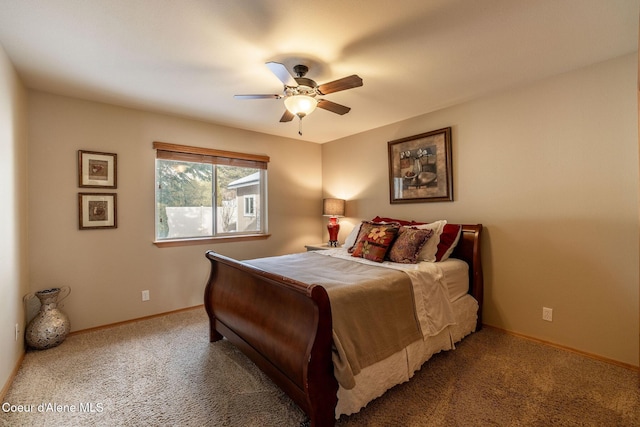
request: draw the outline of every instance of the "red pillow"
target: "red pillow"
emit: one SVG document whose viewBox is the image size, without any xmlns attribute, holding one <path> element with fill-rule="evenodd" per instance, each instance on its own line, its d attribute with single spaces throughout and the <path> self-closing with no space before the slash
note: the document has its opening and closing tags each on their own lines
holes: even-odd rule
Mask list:
<svg viewBox="0 0 640 427">
<path fill-rule="evenodd" d="M 445 224 L 442 232 L 440 238 L 436 255 L 436 262 L 444 261 L 450 256 L 458 242 L 461 234 L 462 229 L 461 225 L 457 224 Z"/>
<path fill-rule="evenodd" d="M 407 226 L 408 225 L 412 225 L 413 221 L 409 221 L 405 220 L 383 217 L 376 216 L 372 221 L 372 222 L 377 223 L 397 223 L 401 225 Z"/>
</svg>

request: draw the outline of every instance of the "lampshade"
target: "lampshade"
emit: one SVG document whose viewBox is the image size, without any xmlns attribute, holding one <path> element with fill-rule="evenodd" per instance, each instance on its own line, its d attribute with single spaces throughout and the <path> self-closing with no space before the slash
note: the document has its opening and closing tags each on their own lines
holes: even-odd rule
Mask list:
<svg viewBox="0 0 640 427">
<path fill-rule="evenodd" d="M 309 114 L 314 111 L 318 103 L 316 99 L 310 96 L 304 95 L 296 95 L 285 98 L 284 102 L 285 106 L 289 112 L 301 118 Z"/>
<path fill-rule="evenodd" d="M 327 198 L 323 200 L 323 216 L 340 217 L 344 216 L 345 212 L 345 200 L 341 199 L 333 198 Z"/>
</svg>

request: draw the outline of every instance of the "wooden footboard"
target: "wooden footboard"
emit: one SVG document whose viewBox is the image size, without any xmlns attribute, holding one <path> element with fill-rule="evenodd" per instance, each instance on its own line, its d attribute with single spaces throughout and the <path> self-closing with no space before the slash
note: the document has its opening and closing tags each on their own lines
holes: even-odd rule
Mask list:
<svg viewBox="0 0 640 427">
<path fill-rule="evenodd" d="M 224 336 L 242 351 L 307 413 L 312 427 L 334 426 L 338 384 L 334 376 L 332 360 L 332 318 L 328 295 L 323 287 L 303 283 L 267 272 L 208 250 L 206 257 L 211 261 L 211 273 L 205 291 L 204 304 L 210 319 L 210 341 L 217 341 Z M 475 297 L 480 306 L 478 313 L 478 330 L 481 325 L 483 282 L 480 254 L 480 236 L 483 225 L 463 225 L 463 233 L 452 256 L 467 261 L 470 267 L 470 293 Z"/>
<path fill-rule="evenodd" d="M 205 307 L 210 319 L 210 340 L 215 341 L 225 337 L 240 349 L 306 412 L 313 426 L 334 426 L 338 384 L 333 374 L 332 353 L 332 325 L 330 304 L 326 291 L 322 286 L 309 285 L 269 273 L 209 251 L 205 254 L 211 263 L 211 274 L 205 290 Z"/>
</svg>

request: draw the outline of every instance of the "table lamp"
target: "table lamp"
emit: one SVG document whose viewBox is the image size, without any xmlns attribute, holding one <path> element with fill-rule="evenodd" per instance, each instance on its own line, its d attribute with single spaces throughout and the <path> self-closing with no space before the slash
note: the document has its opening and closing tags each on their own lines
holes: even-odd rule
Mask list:
<svg viewBox="0 0 640 427">
<path fill-rule="evenodd" d="M 329 234 L 329 246 L 334 247 L 338 247 L 338 234 L 340 227 L 337 217 L 343 217 L 345 213 L 345 199 L 327 198 L 323 200 L 323 216 L 328 216 L 329 220 L 327 227 Z"/>
</svg>

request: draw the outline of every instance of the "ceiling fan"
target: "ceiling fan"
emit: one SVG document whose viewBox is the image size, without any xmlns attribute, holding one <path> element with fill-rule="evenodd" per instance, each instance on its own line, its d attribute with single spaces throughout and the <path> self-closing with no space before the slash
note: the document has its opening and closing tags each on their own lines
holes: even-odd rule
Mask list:
<svg viewBox="0 0 640 427">
<path fill-rule="evenodd" d="M 290 122 L 296 115 L 301 119 L 314 111 L 316 107 L 341 115 L 348 113 L 351 108 L 317 97 L 340 91 L 362 86 L 364 81 L 357 75 L 353 75 L 319 85 L 314 80 L 304 77 L 309 69 L 304 65 L 300 64 L 292 67 L 297 76 L 293 76 L 282 63 L 274 62 L 266 62 L 267 66 L 271 71 L 285 86 L 282 94 L 269 94 L 259 95 L 255 94 L 241 95 L 234 95 L 238 99 L 284 99 L 286 109 L 279 122 Z M 302 135 L 300 129 L 298 134 Z"/>
</svg>

